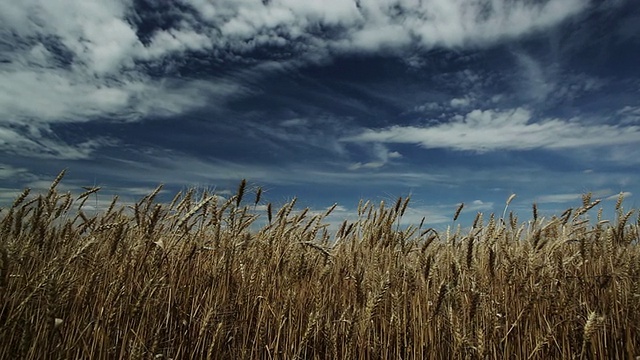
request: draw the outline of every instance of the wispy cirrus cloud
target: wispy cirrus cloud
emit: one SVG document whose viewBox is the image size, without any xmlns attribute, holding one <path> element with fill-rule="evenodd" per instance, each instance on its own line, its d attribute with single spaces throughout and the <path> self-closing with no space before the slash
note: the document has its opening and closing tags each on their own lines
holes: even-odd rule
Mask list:
<svg viewBox="0 0 640 360">
<path fill-rule="evenodd" d="M 633 193 L 628 191 L 624 191 L 617 194 L 606 197 L 605 200 L 616 200 L 616 201 L 621 197 L 624 199 L 628 198 L 634 195 L 633 194 Z"/>
<path fill-rule="evenodd" d="M 375 143 L 371 150 L 372 160 L 367 162 L 357 162 L 350 165 L 349 168 L 351 170 L 368 169 L 377 169 L 382 167 L 386 165 L 394 159 L 398 159 L 402 158 L 402 154 L 396 151 L 390 151 L 387 147 L 379 143 Z"/>
<path fill-rule="evenodd" d="M 536 202 L 541 204 L 548 203 L 559 203 L 576 202 L 580 200 L 583 194 L 573 193 L 568 194 L 557 194 L 543 195 L 536 198 Z"/>
<path fill-rule="evenodd" d="M 94 150 L 101 147 L 114 145 L 117 141 L 112 139 L 99 137 L 76 143 L 69 144 L 63 141 L 56 141 L 55 136 L 49 138 L 50 133 L 42 134 L 43 129 L 36 128 L 35 132 L 29 133 L 19 132 L 12 129 L 0 128 L 0 149 L 8 154 L 17 155 L 23 155 L 45 159 L 68 160 L 76 160 L 89 158 Z"/>
<path fill-rule="evenodd" d="M 536 119 L 531 111 L 524 108 L 517 108 L 509 110 L 474 110 L 464 115 L 455 115 L 448 122 L 430 126 L 393 126 L 382 129 L 367 129 L 355 135 L 342 138 L 345 142 L 368 143 L 400 143 L 417 144 L 425 148 L 442 148 L 463 151 L 471 151 L 482 152 L 502 150 L 517 150 L 548 149 L 555 150 L 639 143 L 640 139 L 640 127 L 597 124 L 582 122 L 578 119 L 565 120 L 554 118 Z"/>
<path fill-rule="evenodd" d="M 617 114 L 620 116 L 621 120 L 620 120 L 622 124 L 640 124 L 640 106 L 625 106 L 623 109 L 619 110 Z"/>
<path fill-rule="evenodd" d="M 8 179 L 16 177 L 20 174 L 28 172 L 29 171 L 25 168 L 20 167 L 16 167 L 6 164 L 4 164 L 0 163 L 0 179 Z"/>
</svg>

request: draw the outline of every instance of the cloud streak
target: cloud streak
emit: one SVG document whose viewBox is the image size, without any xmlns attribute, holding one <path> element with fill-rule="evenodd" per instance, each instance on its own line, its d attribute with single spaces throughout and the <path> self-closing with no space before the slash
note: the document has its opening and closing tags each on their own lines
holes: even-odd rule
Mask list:
<svg viewBox="0 0 640 360">
<path fill-rule="evenodd" d="M 449 122 L 431 126 L 394 126 L 382 129 L 367 129 L 356 135 L 343 138 L 344 142 L 368 143 L 400 143 L 417 144 L 428 149 L 441 148 L 462 151 L 484 152 L 502 150 L 518 150 L 547 149 L 556 150 L 640 143 L 640 126 L 623 126 L 600 124 L 592 124 L 581 122 L 577 119 L 567 121 L 553 118 L 537 120 L 529 109 L 517 108 L 511 110 L 474 110 L 464 115 L 454 115 Z"/>
</svg>

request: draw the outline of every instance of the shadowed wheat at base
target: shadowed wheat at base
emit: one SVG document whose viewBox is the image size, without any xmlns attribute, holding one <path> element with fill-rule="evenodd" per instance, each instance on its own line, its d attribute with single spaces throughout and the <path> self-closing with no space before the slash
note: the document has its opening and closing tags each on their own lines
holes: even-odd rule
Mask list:
<svg viewBox="0 0 640 360">
<path fill-rule="evenodd" d="M 244 205 L 251 189 L 244 180 L 229 199 L 192 188 L 175 196 L 169 204 L 156 202 L 161 187 L 129 208 L 113 200 L 106 211 L 89 216 L 82 211 L 85 200 L 101 189 L 92 187 L 77 197 L 57 192 L 62 172 L 45 195 L 33 195 L 28 188 L 0 216 L 0 358 L 33 359 L 181 359 L 192 358 L 225 359 L 521 359 L 633 359 L 640 354 L 640 252 L 638 248 L 638 213 L 633 209 L 624 209 L 622 195 L 616 205 L 616 220 L 602 220 L 602 211 L 592 222 L 590 215 L 599 203 L 586 194 L 581 204 L 557 217 L 541 218 L 535 204 L 531 221 L 521 222 L 507 209 L 514 196 L 507 201 L 501 218 L 478 213 L 471 228 L 463 231 L 461 225 L 445 233 L 420 226 L 399 226 L 410 200 L 399 198 L 394 207 L 362 201 L 358 207 L 359 220 L 344 222 L 334 234 L 328 230 L 325 221 L 335 206 L 323 214 L 294 209 L 295 199 L 276 212 L 269 203 L 265 215 L 257 212 L 263 192 L 256 188 L 253 203 Z M 465 206 L 460 203 L 451 220 L 456 223 Z M 255 221 L 267 217 L 262 229 Z"/>
</svg>

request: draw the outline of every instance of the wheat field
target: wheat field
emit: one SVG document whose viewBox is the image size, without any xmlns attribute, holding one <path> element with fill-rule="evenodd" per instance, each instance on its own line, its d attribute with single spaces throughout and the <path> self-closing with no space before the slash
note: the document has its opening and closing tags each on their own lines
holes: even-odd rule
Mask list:
<svg viewBox="0 0 640 360">
<path fill-rule="evenodd" d="M 95 188 L 77 196 L 56 190 L 64 171 L 53 182 L 48 192 L 32 195 L 28 189 L 0 213 L 0 359 L 605 359 L 637 359 L 640 355 L 640 252 L 638 248 L 640 222 L 636 211 L 624 209 L 622 195 L 617 202 L 615 219 L 603 220 L 598 202 L 585 193 L 581 204 L 551 218 L 540 218 L 534 204 L 530 220 L 521 221 L 505 207 L 504 214 L 478 214 L 473 224 L 441 233 L 424 225 L 399 226 L 410 199 L 402 197 L 392 204 L 360 202 L 357 221 L 344 221 L 337 231 L 330 231 L 325 221 L 333 209 L 321 214 L 295 208 L 295 200 L 277 209 L 256 210 L 262 193 L 241 182 L 235 195 L 225 198 L 204 190 L 190 189 L 178 193 L 171 202 L 161 203 L 156 200 L 160 187 L 131 206 L 120 204 L 116 197 L 106 210 L 94 214 L 83 211 Z M 455 225 L 462 206 L 452 216 Z M 256 226 L 259 217 L 264 225 Z"/>
</svg>

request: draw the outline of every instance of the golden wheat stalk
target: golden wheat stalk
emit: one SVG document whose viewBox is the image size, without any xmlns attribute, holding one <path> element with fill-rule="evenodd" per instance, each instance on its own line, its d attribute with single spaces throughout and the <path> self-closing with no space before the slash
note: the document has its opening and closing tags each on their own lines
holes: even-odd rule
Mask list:
<svg viewBox="0 0 640 360">
<path fill-rule="evenodd" d="M 216 195 L 212 195 L 205 199 L 199 203 L 192 209 L 181 218 L 176 225 L 177 228 L 180 228 L 194 215 L 204 206 L 209 202 L 217 197 Z"/>
</svg>

